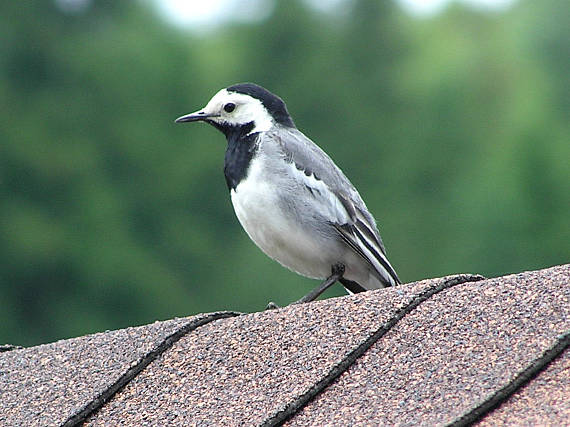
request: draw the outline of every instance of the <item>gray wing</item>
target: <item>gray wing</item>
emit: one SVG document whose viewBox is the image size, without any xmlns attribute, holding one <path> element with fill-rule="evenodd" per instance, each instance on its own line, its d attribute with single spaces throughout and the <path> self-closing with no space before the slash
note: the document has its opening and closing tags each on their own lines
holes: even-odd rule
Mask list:
<svg viewBox="0 0 570 427">
<path fill-rule="evenodd" d="M 400 283 L 398 276 L 386 257 L 386 251 L 377 229 L 375 221 L 356 189 L 344 174 L 324 151 L 297 129 L 288 129 L 280 128 L 278 132 L 270 132 L 265 135 L 275 141 L 285 162 L 290 163 L 299 172 L 297 176 L 307 187 L 327 219 L 334 227 L 342 240 L 369 264 L 379 280 L 389 286 Z"/>
</svg>

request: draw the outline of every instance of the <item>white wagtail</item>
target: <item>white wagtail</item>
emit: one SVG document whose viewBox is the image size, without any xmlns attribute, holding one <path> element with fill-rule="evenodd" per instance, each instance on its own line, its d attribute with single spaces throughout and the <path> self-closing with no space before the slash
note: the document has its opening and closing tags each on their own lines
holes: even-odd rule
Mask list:
<svg viewBox="0 0 570 427">
<path fill-rule="evenodd" d="M 248 235 L 263 252 L 284 266 L 306 277 L 325 280 L 319 287 L 297 302 L 312 301 L 337 280 L 351 293 L 399 284 L 400 280 L 389 262 L 374 219 L 356 189 L 326 153 L 297 129 L 282 99 L 252 82 L 234 85 L 221 90 L 199 111 L 179 117 L 176 122 L 205 121 L 221 131 L 227 138 L 224 172 L 236 215 Z"/>
</svg>

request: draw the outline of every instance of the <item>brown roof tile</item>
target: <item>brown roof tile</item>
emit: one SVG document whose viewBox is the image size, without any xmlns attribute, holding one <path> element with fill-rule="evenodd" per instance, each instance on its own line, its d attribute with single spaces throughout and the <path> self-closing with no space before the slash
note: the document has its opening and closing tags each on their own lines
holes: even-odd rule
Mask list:
<svg viewBox="0 0 570 427">
<path fill-rule="evenodd" d="M 152 425 L 164 421 L 171 425 L 191 422 L 199 424 L 260 424 L 269 416 L 280 410 L 322 378 L 351 351 L 420 293 L 433 284 L 430 280 L 382 293 L 382 298 L 370 298 L 370 294 L 360 294 L 345 298 L 339 298 L 263 312 L 212 323 L 200 328 L 182 339 L 134 380 L 89 421 L 89 425 L 111 424 L 118 425 Z"/>
<path fill-rule="evenodd" d="M 88 416 L 87 425 L 277 425 L 283 422 L 293 425 L 417 425 L 461 425 L 482 419 L 488 424 L 556 424 L 568 419 L 570 394 L 567 344 L 570 340 L 570 265 L 482 281 L 480 277 L 464 276 L 430 280 L 382 290 L 230 318 L 236 313 L 217 313 L 84 337 L 33 348 L 0 353 L 0 424 L 26 425 L 76 423 Z M 489 414 L 503 400 L 503 405 Z"/>
<path fill-rule="evenodd" d="M 512 396 L 501 406 L 487 416 L 477 425 L 483 427 L 512 425 L 515 419 L 518 426 L 536 427 L 540 425 L 561 426 L 570 424 L 570 351 L 566 350 L 560 357 L 552 362 L 549 366 L 527 385 Z"/>
<path fill-rule="evenodd" d="M 351 419 L 378 420 L 378 424 L 397 425 L 446 425 L 472 410 L 514 379 L 517 375 L 557 342 L 559 335 L 570 329 L 570 290 L 568 284 L 568 269 L 557 269 L 514 275 L 480 282 L 462 284 L 443 291 L 422 304 L 394 327 L 332 385 L 290 421 L 289 425 L 321 425 L 325 423 L 341 424 Z"/>
<path fill-rule="evenodd" d="M 0 426 L 59 425 L 76 416 L 92 403 L 100 403 L 101 398 L 121 380 L 129 380 L 124 376 L 135 375 L 152 357 L 152 352 L 165 343 L 175 340 L 178 334 L 208 319 L 208 315 L 201 315 L 192 318 L 178 319 L 115 331 L 95 334 L 25 349 L 17 349 L 0 354 Z"/>
</svg>

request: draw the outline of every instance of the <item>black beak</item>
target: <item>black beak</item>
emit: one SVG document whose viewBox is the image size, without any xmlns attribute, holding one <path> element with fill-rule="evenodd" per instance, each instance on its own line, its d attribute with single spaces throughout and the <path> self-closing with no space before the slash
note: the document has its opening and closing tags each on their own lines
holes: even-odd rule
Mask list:
<svg viewBox="0 0 570 427">
<path fill-rule="evenodd" d="M 196 112 L 181 116 L 175 120 L 175 123 L 192 122 L 205 120 L 212 117 L 216 117 L 219 115 L 215 114 L 208 114 L 201 110 Z"/>
</svg>

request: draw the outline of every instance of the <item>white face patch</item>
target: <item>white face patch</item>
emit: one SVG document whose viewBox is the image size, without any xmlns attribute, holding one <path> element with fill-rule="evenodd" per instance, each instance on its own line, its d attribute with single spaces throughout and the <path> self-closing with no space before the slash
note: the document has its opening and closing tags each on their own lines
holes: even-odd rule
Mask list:
<svg viewBox="0 0 570 427">
<path fill-rule="evenodd" d="M 250 133 L 268 131 L 274 124 L 274 120 L 263 105 L 261 101 L 248 95 L 227 91 L 227 89 L 222 89 L 209 101 L 202 111 L 207 114 L 212 114 L 217 116 L 209 119 L 218 123 L 224 123 L 237 126 L 249 123 L 254 122 L 255 126 Z M 231 103 L 236 107 L 230 112 L 226 111 L 224 107 Z"/>
</svg>

